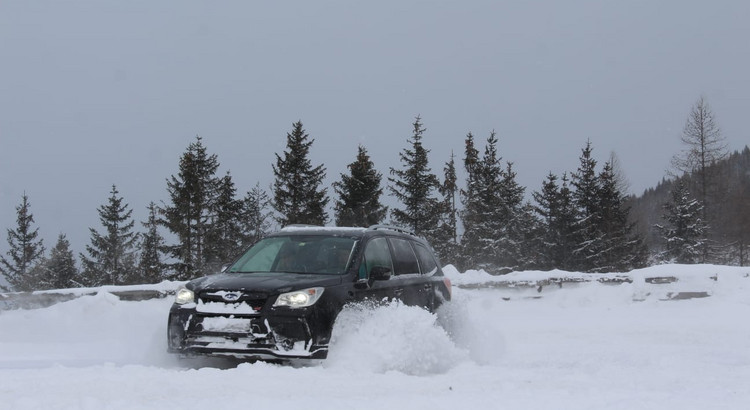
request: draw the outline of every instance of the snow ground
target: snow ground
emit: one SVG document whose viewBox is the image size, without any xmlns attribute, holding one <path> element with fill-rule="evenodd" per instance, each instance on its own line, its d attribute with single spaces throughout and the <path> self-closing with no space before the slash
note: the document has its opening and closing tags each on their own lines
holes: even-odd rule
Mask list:
<svg viewBox="0 0 750 410">
<path fill-rule="evenodd" d="M 228 408 L 383 409 L 741 409 L 750 404 L 750 269 L 709 266 L 685 266 L 667 265 L 627 274 L 634 282 L 614 286 L 592 282 L 541 291 L 467 286 L 510 280 L 513 276 L 498 278 L 474 271 L 463 274 L 447 269 L 454 283 L 454 302 L 437 316 L 416 308 L 393 304 L 373 310 L 348 309 L 340 316 L 330 357 L 324 363 L 301 367 L 202 360 L 183 365 L 165 352 L 165 324 L 171 298 L 129 303 L 105 292 L 34 310 L 0 311 L 0 409 L 174 409 L 216 407 Z M 665 294 L 676 291 L 708 291 L 711 297 L 685 300 L 662 300 Z M 645 276 L 679 276 L 680 282 L 666 285 L 648 285 Z M 539 279 L 565 273 L 526 272 L 513 275 L 518 279 Z"/>
</svg>

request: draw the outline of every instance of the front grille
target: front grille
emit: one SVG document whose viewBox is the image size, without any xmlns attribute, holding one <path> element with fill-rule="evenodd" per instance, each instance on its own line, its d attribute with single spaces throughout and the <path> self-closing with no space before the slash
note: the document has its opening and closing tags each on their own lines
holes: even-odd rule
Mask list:
<svg viewBox="0 0 750 410">
<path fill-rule="evenodd" d="M 199 294 L 199 304 L 210 305 L 226 304 L 227 306 L 236 308 L 242 306 L 246 306 L 252 309 L 250 311 L 259 312 L 265 304 L 268 297 L 266 294 L 260 292 L 246 291 L 204 291 Z"/>
</svg>

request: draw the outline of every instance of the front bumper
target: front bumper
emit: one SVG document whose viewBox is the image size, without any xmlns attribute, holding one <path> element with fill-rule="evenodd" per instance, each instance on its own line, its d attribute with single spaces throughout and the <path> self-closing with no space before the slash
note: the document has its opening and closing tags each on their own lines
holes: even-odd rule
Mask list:
<svg viewBox="0 0 750 410">
<path fill-rule="evenodd" d="M 330 327 L 320 323 L 314 312 L 304 309 L 295 310 L 285 309 L 274 311 L 271 315 L 259 313 L 249 314 L 237 314 L 229 305 L 224 313 L 215 307 L 206 312 L 191 305 L 174 305 L 170 312 L 168 327 L 168 352 L 185 355 L 198 355 L 227 356 L 255 360 L 314 359 L 323 359 L 327 357 Z"/>
</svg>

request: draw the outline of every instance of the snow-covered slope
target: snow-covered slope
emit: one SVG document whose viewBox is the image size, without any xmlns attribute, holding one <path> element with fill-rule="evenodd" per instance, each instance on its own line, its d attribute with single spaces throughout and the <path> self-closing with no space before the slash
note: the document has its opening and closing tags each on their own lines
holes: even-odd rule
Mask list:
<svg viewBox="0 0 750 410">
<path fill-rule="evenodd" d="M 40 309 L 0 311 L 0 409 L 141 409 L 228 408 L 383 409 L 499 408 L 516 409 L 668 409 L 745 408 L 750 401 L 750 281 L 748 268 L 668 265 L 622 275 L 630 280 L 619 284 L 572 281 L 583 274 L 526 272 L 500 278 L 473 271 L 462 274 L 447 268 L 454 283 L 454 301 L 438 315 L 394 304 L 372 310 L 352 308 L 342 312 L 336 327 L 334 344 L 328 361 L 308 367 L 286 367 L 262 363 L 237 365 L 220 361 L 195 361 L 185 366 L 165 353 L 165 322 L 171 299 L 156 299 L 139 302 L 122 301 L 106 291 Z M 496 282 L 546 281 L 544 288 L 497 286 Z M 668 301 L 667 293 L 704 292 L 710 297 Z M 656 285 L 647 278 L 676 276 L 677 282 Z M 561 276 L 571 279 L 560 286 L 548 284 Z"/>
</svg>

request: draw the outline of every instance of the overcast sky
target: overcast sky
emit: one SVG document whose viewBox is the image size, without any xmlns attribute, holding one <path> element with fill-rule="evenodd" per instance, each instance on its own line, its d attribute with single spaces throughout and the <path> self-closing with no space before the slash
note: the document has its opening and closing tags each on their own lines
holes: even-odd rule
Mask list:
<svg viewBox="0 0 750 410">
<path fill-rule="evenodd" d="M 601 163 L 615 151 L 635 194 L 655 185 L 664 175 L 672 155 L 680 150 L 679 136 L 690 108 L 700 95 L 707 97 L 732 151 L 749 143 L 747 117 L 750 113 L 750 1 L 648 1 L 306 1 L 0 0 L 0 228 L 15 228 L 16 209 L 25 191 L 47 249 L 53 246 L 59 233 L 66 233 L 78 253 L 89 243 L 89 226 L 101 231 L 96 208 L 106 203 L 112 183 L 116 184 L 138 221 L 145 219 L 147 203 L 166 200 L 166 179 L 177 171 L 179 157 L 199 134 L 210 152 L 218 155 L 222 174 L 229 169 L 242 195 L 256 183 L 271 184 L 274 153 L 283 151 L 292 123 L 300 119 L 315 142 L 311 153 L 314 165 L 326 163 L 329 184 L 355 159 L 357 144 L 364 144 L 381 173 L 399 164 L 398 153 L 405 147 L 415 115 L 422 115 L 432 168 L 439 175 L 452 150 L 461 161 L 466 132 L 472 132 L 481 146 L 493 128 L 498 133 L 501 157 L 515 163 L 519 181 L 529 192 L 539 189 L 546 174 L 576 170 L 581 149 L 589 138 Z M 5 229 L 0 230 L 0 251 L 7 251 Z"/>
</svg>

